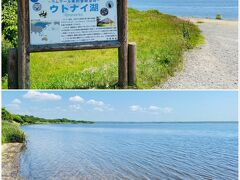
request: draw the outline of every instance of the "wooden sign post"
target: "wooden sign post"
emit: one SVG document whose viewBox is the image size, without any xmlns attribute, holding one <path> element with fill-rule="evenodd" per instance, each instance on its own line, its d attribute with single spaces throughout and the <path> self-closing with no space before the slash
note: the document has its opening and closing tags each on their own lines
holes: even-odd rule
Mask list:
<svg viewBox="0 0 240 180">
<path fill-rule="evenodd" d="M 29 35 L 29 1 L 27 0 L 18 0 L 18 51 L 18 88 L 21 89 L 29 89 L 30 87 L 30 62 Z"/>
<path fill-rule="evenodd" d="M 128 4 L 127 0 L 119 0 L 118 3 L 118 34 L 119 40 L 121 45 L 118 50 L 118 63 L 119 61 L 118 68 L 118 84 L 120 88 L 126 88 L 128 83 L 128 73 L 127 69 L 128 65 L 128 11 L 127 4 Z"/>
<path fill-rule="evenodd" d="M 50 1 L 40 0 L 18 0 L 18 35 L 17 64 L 18 68 L 17 76 L 10 76 L 13 77 L 18 77 L 18 89 L 30 89 L 30 52 L 42 52 L 55 51 L 99 49 L 110 48 L 118 48 L 118 84 L 119 88 L 127 88 L 129 83 L 128 80 L 128 62 L 136 58 L 129 59 L 128 50 L 133 48 L 128 48 L 128 13 L 127 0 L 76 0 L 66 1 L 54 0 Z M 9 88 L 13 86 L 10 80 Z M 135 63 L 129 63 L 131 64 L 135 65 Z M 10 57 L 13 58 L 14 54 Z"/>
</svg>

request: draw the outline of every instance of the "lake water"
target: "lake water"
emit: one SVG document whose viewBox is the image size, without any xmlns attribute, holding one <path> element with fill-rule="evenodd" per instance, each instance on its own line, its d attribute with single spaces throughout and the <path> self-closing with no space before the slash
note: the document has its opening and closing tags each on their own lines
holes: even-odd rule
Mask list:
<svg viewBox="0 0 240 180">
<path fill-rule="evenodd" d="M 97 124 L 79 125 L 37 125 L 23 126 L 22 128 L 28 135 L 27 149 L 21 155 L 20 173 L 23 178 L 31 180 L 53 180 L 98 179 L 183 179 L 194 179 L 198 180 L 205 179 L 216 179 L 233 180 L 237 179 L 237 164 L 238 158 L 237 153 L 238 149 L 237 136 L 237 123 L 95 123 Z"/>
<path fill-rule="evenodd" d="M 129 0 L 129 7 L 135 8 L 140 10 L 157 9 L 165 13 L 174 15 L 179 16 L 195 17 L 208 18 L 215 18 L 217 14 L 221 14 L 224 20 L 225 19 L 237 19 L 238 17 L 238 1 L 236 0 L 144 0 L 138 1 L 140 0 Z"/>
</svg>

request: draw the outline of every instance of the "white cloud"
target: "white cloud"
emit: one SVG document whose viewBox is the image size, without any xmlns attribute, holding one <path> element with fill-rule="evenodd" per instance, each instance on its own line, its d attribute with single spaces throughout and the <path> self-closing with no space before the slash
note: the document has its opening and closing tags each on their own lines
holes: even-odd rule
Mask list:
<svg viewBox="0 0 240 180">
<path fill-rule="evenodd" d="M 85 101 L 82 97 L 76 95 L 76 96 L 71 97 L 70 96 L 69 101 L 73 102 L 82 103 Z"/>
<path fill-rule="evenodd" d="M 94 107 L 94 110 L 102 112 L 105 111 L 110 111 L 114 110 L 110 105 L 106 104 L 102 101 L 97 101 L 93 99 L 92 99 L 88 101 L 87 100 L 87 104 L 88 104 Z"/>
<path fill-rule="evenodd" d="M 174 110 L 172 108 L 168 107 L 160 107 L 152 105 L 148 107 L 142 107 L 138 105 L 131 105 L 133 106 L 129 106 L 130 110 L 130 111 L 135 112 L 142 112 L 155 114 L 166 113 L 170 113 Z"/>
<path fill-rule="evenodd" d="M 139 112 L 143 111 L 143 108 L 141 106 L 137 105 L 133 105 L 129 107 L 131 111 L 135 112 Z"/>
<path fill-rule="evenodd" d="M 99 107 L 106 105 L 101 101 L 97 101 L 92 99 L 88 101 L 87 100 L 87 104 L 89 104 L 95 106 L 101 106 Z"/>
<path fill-rule="evenodd" d="M 158 111 L 162 108 L 160 108 L 156 106 L 149 106 L 148 110 L 149 109 L 151 111 Z"/>
<path fill-rule="evenodd" d="M 27 99 L 29 99 L 35 101 L 54 101 L 61 100 L 62 97 L 59 95 L 57 95 L 53 93 L 47 93 L 36 91 L 28 91 L 23 97 Z"/>
<path fill-rule="evenodd" d="M 157 113 L 170 113 L 174 110 L 173 109 L 169 107 L 165 107 L 161 108 L 163 107 L 153 106 L 149 106 L 148 109 L 149 111 Z"/>
<path fill-rule="evenodd" d="M 16 98 L 17 99 L 15 99 L 10 103 L 17 104 L 21 104 L 21 100 L 20 100 Z"/>
<path fill-rule="evenodd" d="M 11 103 L 7 104 L 7 107 L 10 109 L 19 110 L 20 108 L 21 101 L 20 100 L 16 98 L 17 99 L 12 100 Z"/>
</svg>

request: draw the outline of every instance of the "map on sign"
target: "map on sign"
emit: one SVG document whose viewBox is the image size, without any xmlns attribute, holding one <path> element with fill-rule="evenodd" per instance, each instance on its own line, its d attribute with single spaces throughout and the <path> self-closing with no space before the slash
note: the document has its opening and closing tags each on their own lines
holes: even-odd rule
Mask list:
<svg viewBox="0 0 240 180">
<path fill-rule="evenodd" d="M 118 39 L 117 22 L 117 5 L 116 0 L 29 0 L 30 24 L 30 45 L 43 45 L 47 44 L 68 43 L 84 42 L 103 41 L 110 41 Z"/>
</svg>

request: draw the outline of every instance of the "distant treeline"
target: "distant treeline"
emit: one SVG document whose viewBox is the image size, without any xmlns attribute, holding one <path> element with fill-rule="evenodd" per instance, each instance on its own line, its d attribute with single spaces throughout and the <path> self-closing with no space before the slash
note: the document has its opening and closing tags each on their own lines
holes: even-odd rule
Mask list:
<svg viewBox="0 0 240 180">
<path fill-rule="evenodd" d="M 95 122 L 89 121 L 83 121 L 69 120 L 65 118 L 61 119 L 48 119 L 40 118 L 32 116 L 24 115 L 19 115 L 13 114 L 9 112 L 4 108 L 2 108 L 2 143 L 13 143 L 17 142 L 21 143 L 25 142 L 26 138 L 26 137 L 25 133 L 21 130 L 19 126 L 21 125 L 40 124 L 72 124 L 89 123 L 93 123 Z"/>
<path fill-rule="evenodd" d="M 65 118 L 59 119 L 48 119 L 42 118 L 26 115 L 19 115 L 13 114 L 9 112 L 4 108 L 2 108 L 2 120 L 5 121 L 13 122 L 18 123 L 21 125 L 36 124 L 72 124 L 89 123 L 95 123 L 92 121 L 85 121 L 81 120 L 81 121 L 74 120 L 70 120 Z"/>
</svg>

